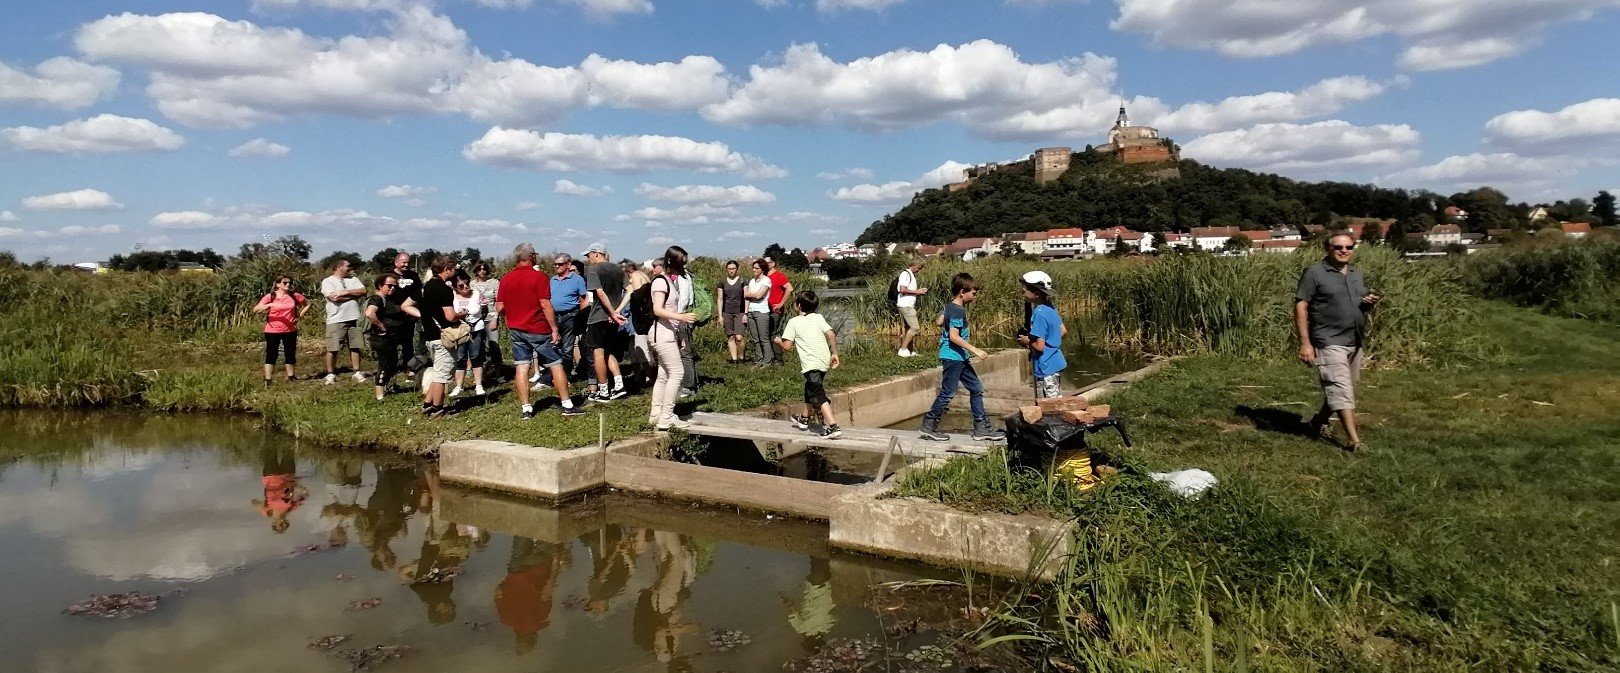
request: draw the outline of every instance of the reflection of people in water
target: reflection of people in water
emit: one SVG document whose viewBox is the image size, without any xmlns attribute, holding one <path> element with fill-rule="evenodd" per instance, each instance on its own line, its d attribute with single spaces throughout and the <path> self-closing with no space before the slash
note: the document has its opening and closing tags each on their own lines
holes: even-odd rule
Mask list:
<svg viewBox="0 0 1620 673">
<path fill-rule="evenodd" d="M 652 586 L 642 591 L 637 604 L 633 628 L 633 639 L 637 645 L 650 652 L 671 671 L 691 671 L 692 666 L 688 658 L 680 653 L 681 636 L 699 631 L 699 624 L 687 622 L 682 612 L 682 605 L 690 596 L 690 587 L 697 577 L 697 558 L 687 537 L 676 533 L 657 531 L 652 534 L 657 547 L 656 577 Z"/>
<path fill-rule="evenodd" d="M 600 618 L 608 613 L 612 600 L 624 592 L 641 556 L 645 552 L 650 531 L 639 529 L 629 529 L 616 525 L 610 524 L 597 531 L 586 534 L 581 539 L 589 550 L 592 558 L 592 573 L 587 583 L 587 613 L 593 617 Z"/>
<path fill-rule="evenodd" d="M 501 623 L 512 629 L 515 637 L 515 653 L 521 655 L 530 652 L 536 645 L 539 633 L 548 627 L 557 581 L 567 562 L 567 557 L 556 545 L 514 535 L 507 576 L 495 590 L 494 603 Z"/>
<path fill-rule="evenodd" d="M 321 510 L 321 520 L 328 531 L 328 545 L 334 547 L 346 546 L 348 540 L 348 527 L 354 523 L 363 510 L 357 503 L 362 481 L 362 465 L 359 461 L 347 458 L 334 458 L 323 461 L 321 468 L 329 501 Z"/>
<path fill-rule="evenodd" d="M 380 464 L 376 465 L 376 483 L 366 505 L 359 513 L 354 523 L 363 546 L 371 552 L 371 564 L 374 569 L 385 571 L 393 570 L 398 558 L 389 543 L 405 534 L 407 518 L 415 513 L 420 485 L 415 469 L 408 466 Z"/>
<path fill-rule="evenodd" d="M 426 529 L 419 557 L 415 562 L 401 565 L 395 570 L 400 579 L 409 585 L 426 606 L 430 623 L 445 624 L 453 622 L 456 616 L 456 607 L 452 598 L 454 573 L 458 573 L 471 554 L 475 532 L 468 527 L 442 521 L 438 518 L 436 505 L 439 497 L 439 481 L 436 471 L 428 467 L 420 472 L 425 488 L 420 492 L 419 511 L 426 515 Z"/>
<path fill-rule="evenodd" d="M 833 594 L 831 578 L 830 560 L 826 558 L 812 557 L 810 571 L 804 583 L 802 596 L 796 604 L 784 597 L 783 602 L 789 610 L 788 620 L 791 627 L 804 639 L 803 645 L 807 652 L 820 649 L 826 636 L 836 624 L 836 604 Z"/>
<path fill-rule="evenodd" d="M 308 498 L 307 489 L 299 484 L 296 474 L 296 458 L 290 450 L 271 447 L 261 449 L 263 498 L 249 501 L 257 511 L 270 519 L 270 527 L 276 533 L 284 533 L 290 526 L 289 514 Z"/>
</svg>

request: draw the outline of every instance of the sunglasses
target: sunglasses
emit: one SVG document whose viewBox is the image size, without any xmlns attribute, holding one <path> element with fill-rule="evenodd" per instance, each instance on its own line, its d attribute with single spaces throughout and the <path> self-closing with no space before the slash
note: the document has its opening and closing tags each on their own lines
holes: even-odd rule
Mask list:
<svg viewBox="0 0 1620 673">
<path fill-rule="evenodd" d="M 1354 250 L 1355 246 L 1353 245 L 1348 246 L 1336 245 L 1332 245 L 1330 249 L 1337 251 L 1350 251 Z"/>
<path fill-rule="evenodd" d="M 379 286 L 385 288 L 393 288 L 398 286 L 397 283 L 385 283 Z"/>
</svg>

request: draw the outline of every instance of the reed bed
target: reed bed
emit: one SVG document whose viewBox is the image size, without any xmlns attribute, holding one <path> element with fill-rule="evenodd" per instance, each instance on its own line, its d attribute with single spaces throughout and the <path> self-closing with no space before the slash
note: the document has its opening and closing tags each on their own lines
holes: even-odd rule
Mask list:
<svg viewBox="0 0 1620 673">
<path fill-rule="evenodd" d="M 1470 256 L 1463 265 L 1464 277 L 1471 291 L 1483 297 L 1508 301 L 1521 306 L 1541 309 L 1556 315 L 1620 323 L 1620 285 L 1615 282 L 1620 276 L 1620 237 L 1602 237 L 1577 241 L 1537 242 L 1498 251 Z"/>
</svg>

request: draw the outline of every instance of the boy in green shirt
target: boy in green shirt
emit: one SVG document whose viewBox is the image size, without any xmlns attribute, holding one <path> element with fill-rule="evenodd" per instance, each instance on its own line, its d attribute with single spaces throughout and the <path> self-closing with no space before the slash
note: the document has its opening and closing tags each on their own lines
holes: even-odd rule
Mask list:
<svg viewBox="0 0 1620 673">
<path fill-rule="evenodd" d="M 795 300 L 799 315 L 788 321 L 781 336 L 773 340 L 783 351 L 798 350 L 804 382 L 805 415 L 790 417 L 796 429 L 807 430 L 815 413 L 819 408 L 822 422 L 821 437 L 829 439 L 841 436 L 841 430 L 834 420 L 830 399 L 825 392 L 824 379 L 827 372 L 840 366 L 835 332 L 821 315 L 816 312 L 820 302 L 813 291 L 806 290 L 798 293 Z"/>
</svg>

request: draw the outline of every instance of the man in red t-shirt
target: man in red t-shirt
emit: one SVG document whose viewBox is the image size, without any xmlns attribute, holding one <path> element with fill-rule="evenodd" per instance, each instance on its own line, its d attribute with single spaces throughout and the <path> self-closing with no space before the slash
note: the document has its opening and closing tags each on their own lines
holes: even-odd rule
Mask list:
<svg viewBox="0 0 1620 673">
<path fill-rule="evenodd" d="M 582 416 L 585 410 L 573 404 L 563 365 L 563 358 L 551 341 L 557 322 L 551 299 L 549 276 L 534 268 L 535 250 L 530 243 L 522 243 L 513 250 L 517 266 L 501 278 L 496 300 L 498 312 L 506 316 L 516 370 L 515 387 L 521 407 L 521 418 L 526 421 L 536 415 L 530 400 L 530 389 L 527 384 L 529 361 L 536 360 L 539 366 L 550 370 L 561 403 L 563 416 Z"/>
<path fill-rule="evenodd" d="M 781 336 L 786 321 L 784 317 L 784 306 L 788 298 L 793 296 L 794 288 L 786 274 L 780 271 L 776 260 L 769 255 L 762 258 L 769 264 L 770 270 L 767 276 L 771 283 L 767 301 L 770 308 L 771 323 L 770 330 L 772 337 L 772 346 L 775 352 L 773 363 L 779 363 L 783 361 L 783 355 L 780 347 L 775 345 L 775 337 Z"/>
</svg>

